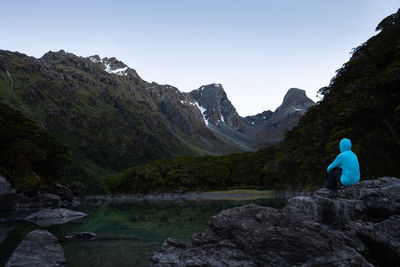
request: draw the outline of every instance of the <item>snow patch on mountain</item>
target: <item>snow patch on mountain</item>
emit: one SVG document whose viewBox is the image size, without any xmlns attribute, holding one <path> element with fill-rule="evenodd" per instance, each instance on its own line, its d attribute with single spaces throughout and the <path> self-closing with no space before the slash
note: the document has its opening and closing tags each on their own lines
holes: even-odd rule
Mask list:
<svg viewBox="0 0 400 267">
<path fill-rule="evenodd" d="M 102 62 L 101 59 L 97 58 L 93 56 L 89 57 L 89 58 L 93 63 L 97 63 Z"/>
<path fill-rule="evenodd" d="M 114 74 L 121 76 L 125 76 L 127 75 L 126 71 L 128 68 L 129 67 L 125 67 L 112 70 L 114 69 L 111 68 L 111 64 L 107 63 L 103 63 L 106 68 L 105 71 L 109 73 Z"/>
<path fill-rule="evenodd" d="M 197 106 L 201 113 L 203 117 L 205 124 L 207 125 L 209 124 L 208 120 L 207 120 L 205 115 L 206 109 L 205 109 L 199 105 L 200 104 L 196 101 L 195 100 L 195 105 Z"/>
</svg>

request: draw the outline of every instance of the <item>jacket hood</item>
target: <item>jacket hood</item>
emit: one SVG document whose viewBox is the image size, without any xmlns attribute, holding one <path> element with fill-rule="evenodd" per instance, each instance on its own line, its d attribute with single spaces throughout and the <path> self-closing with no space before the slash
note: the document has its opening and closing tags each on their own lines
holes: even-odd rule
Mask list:
<svg viewBox="0 0 400 267">
<path fill-rule="evenodd" d="M 346 151 L 351 150 L 351 147 L 352 145 L 350 140 L 346 138 L 345 138 L 341 140 L 340 143 L 340 152 L 342 152 Z"/>
</svg>

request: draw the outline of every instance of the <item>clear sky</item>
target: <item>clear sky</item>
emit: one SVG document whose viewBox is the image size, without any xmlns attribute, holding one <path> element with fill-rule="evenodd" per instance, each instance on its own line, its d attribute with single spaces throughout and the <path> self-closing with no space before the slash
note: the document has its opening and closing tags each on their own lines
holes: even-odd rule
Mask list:
<svg viewBox="0 0 400 267">
<path fill-rule="evenodd" d="M 400 0 L 175 0 L 109 1 L 0 0 L 0 49 L 18 51 L 38 58 L 48 51 L 64 50 L 80 56 L 99 55 L 103 57 L 116 57 L 138 72 L 144 80 L 176 86 L 182 91 L 190 91 L 208 83 L 221 83 L 241 116 L 252 115 L 269 109 L 274 110 L 282 101 L 284 95 L 290 87 L 305 89 L 309 97 L 316 100 L 315 95 L 319 88 L 328 85 L 336 70 L 349 59 L 351 49 L 359 45 L 375 34 L 375 27 L 385 17 L 397 11 L 400 6 Z"/>
</svg>

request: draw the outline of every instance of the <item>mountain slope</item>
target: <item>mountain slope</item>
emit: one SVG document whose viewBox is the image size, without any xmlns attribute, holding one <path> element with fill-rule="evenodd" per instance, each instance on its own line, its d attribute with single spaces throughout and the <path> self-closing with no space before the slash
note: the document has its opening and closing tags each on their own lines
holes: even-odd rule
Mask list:
<svg viewBox="0 0 400 267">
<path fill-rule="evenodd" d="M 67 170 L 67 176 L 85 182 L 91 191 L 100 191 L 106 189 L 101 181 L 105 177 L 134 165 L 142 164 L 153 160 L 172 158 L 182 155 L 198 156 L 207 154 L 218 155 L 255 150 L 274 136 L 268 134 L 257 136 L 258 132 L 274 117 L 271 112 L 264 112 L 261 118 L 257 115 L 253 117 L 243 118 L 239 116 L 223 88 L 220 84 L 205 85 L 189 93 L 183 93 L 173 86 L 147 82 L 141 79 L 137 72 L 115 58 L 101 58 L 96 55 L 85 58 L 63 51 L 46 53 L 43 57 L 38 59 L 15 52 L 0 51 L 0 101 L 10 107 L 15 108 L 53 134 L 67 146 L 72 159 L 72 165 Z M 282 135 L 286 128 L 277 128 L 276 133 Z M 296 119 L 303 114 L 295 114 Z"/>
<path fill-rule="evenodd" d="M 176 88 L 147 82 L 141 79 L 135 71 L 116 59 L 95 56 L 84 58 L 61 51 L 57 52 L 50 52 L 38 59 L 15 52 L 0 51 L 0 95 L 1 102 L 21 111 L 28 117 L 35 121 L 43 128 L 48 130 L 67 145 L 72 159 L 72 164 L 67 173 L 68 177 L 76 177 L 86 183 L 93 190 L 101 190 L 98 180 L 130 166 L 162 158 L 170 158 L 185 154 L 190 155 L 215 154 L 237 152 L 243 151 L 240 147 L 224 142 L 214 136 L 202 121 L 202 116 L 195 104 L 187 104 L 194 101 L 188 94 L 179 92 Z"/>
<path fill-rule="evenodd" d="M 0 104 L 0 175 L 6 177 L 13 187 L 28 194 L 36 191 L 40 184 L 49 186 L 53 182 L 63 176 L 64 168 L 69 165 L 70 161 L 66 146 L 54 138 L 54 136 L 40 128 L 32 121 L 22 115 L 22 113 L 1 103 Z"/>
</svg>

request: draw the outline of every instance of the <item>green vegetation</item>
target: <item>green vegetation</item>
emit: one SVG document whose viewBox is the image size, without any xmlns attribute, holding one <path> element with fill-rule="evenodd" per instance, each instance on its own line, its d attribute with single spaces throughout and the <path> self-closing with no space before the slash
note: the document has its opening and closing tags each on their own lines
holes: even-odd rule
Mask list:
<svg viewBox="0 0 400 267">
<path fill-rule="evenodd" d="M 163 192 L 170 192 L 176 190 L 181 190 L 194 191 L 198 190 L 205 191 L 215 189 L 242 188 L 244 187 L 261 188 L 267 186 L 261 175 L 265 162 L 269 159 L 269 155 L 264 153 L 247 152 L 249 153 L 232 154 L 228 156 L 206 156 L 193 158 L 186 156 L 168 160 L 159 160 L 143 165 L 135 166 L 120 173 L 107 180 L 107 185 L 110 191 L 119 193 L 130 192 L 138 192 L 145 193 L 154 191 Z"/>
<path fill-rule="evenodd" d="M 322 185 L 326 178 L 326 168 L 339 152 L 339 141 L 346 136 L 353 141 L 353 150 L 358 156 L 361 169 L 361 179 L 367 179 L 382 176 L 400 176 L 400 26 L 400 11 L 383 20 L 376 29 L 382 31 L 354 50 L 351 59 L 338 70 L 330 85 L 321 89 L 320 93 L 324 96 L 323 100 L 309 110 L 301 119 L 298 126 L 286 134 L 284 141 L 277 146 L 269 147 L 257 152 L 217 157 L 208 156 L 200 158 L 184 157 L 172 160 L 158 161 L 128 169 L 108 179 L 108 187 L 112 192 L 124 193 L 158 191 L 172 191 L 177 189 L 192 190 L 205 190 L 238 187 L 282 188 L 295 187 L 310 188 Z"/>
<path fill-rule="evenodd" d="M 145 89 L 147 83 L 140 79 L 132 81 L 129 77 L 113 77 L 106 73 L 101 72 L 92 65 L 88 64 L 85 59 L 63 52 L 46 54 L 42 62 L 18 53 L 0 51 L 0 102 L 21 111 L 25 116 L 33 120 L 41 127 L 49 131 L 59 140 L 67 145 L 71 158 L 71 165 L 66 168 L 64 175 L 69 180 L 76 180 L 84 182 L 87 186 L 89 192 L 103 193 L 107 191 L 103 179 L 133 165 L 141 164 L 161 158 L 171 158 L 184 154 L 196 154 L 178 140 L 171 134 L 157 110 L 157 106 Z"/>
<path fill-rule="evenodd" d="M 63 175 L 65 167 L 69 165 L 70 161 L 67 151 L 66 146 L 60 142 L 51 134 L 41 129 L 32 121 L 23 116 L 21 112 L 13 109 L 1 103 L 0 104 L 0 174 L 5 177 L 15 187 L 20 190 L 37 189 L 41 184 L 45 186 L 53 181 L 61 179 Z"/>
</svg>

